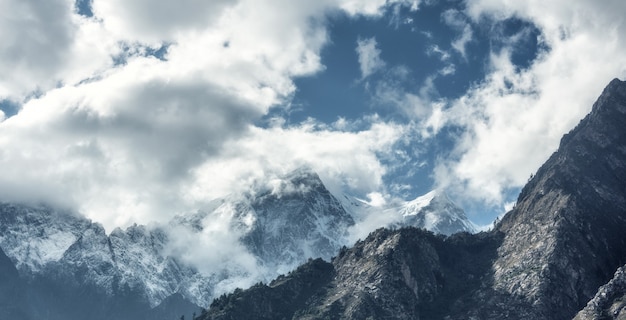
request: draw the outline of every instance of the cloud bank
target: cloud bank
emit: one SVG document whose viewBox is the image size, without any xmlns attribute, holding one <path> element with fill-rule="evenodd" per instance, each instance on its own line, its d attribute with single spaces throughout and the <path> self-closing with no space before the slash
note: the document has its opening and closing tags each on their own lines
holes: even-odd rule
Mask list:
<svg viewBox="0 0 626 320">
<path fill-rule="evenodd" d="M 91 1 L 92 17 L 80 15 L 72 0 L 52 0 L 48 2 L 7 0 L 2 3 L 0 23 L 0 99 L 20 105 L 17 114 L 10 117 L 0 114 L 0 194 L 3 201 L 46 202 L 77 209 L 88 217 L 104 224 L 108 231 L 117 226 L 167 220 L 176 214 L 193 210 L 210 200 L 244 188 L 245 183 L 261 177 L 267 172 L 291 170 L 301 165 L 311 165 L 332 187 L 366 191 L 382 188 L 382 176 L 387 172 L 378 155 L 388 152 L 404 131 L 402 127 L 373 117 L 359 130 L 346 130 L 311 120 L 300 124 L 288 125 L 275 118 L 268 127 L 264 119 L 272 108 L 288 108 L 288 101 L 295 91 L 294 78 L 313 74 L 323 69 L 319 53 L 328 40 L 325 20 L 328 12 L 343 11 L 352 16 L 379 16 L 388 1 L 319 1 L 303 3 L 288 1 L 203 1 L 187 0 L 173 4 L 160 1 Z"/>
</svg>

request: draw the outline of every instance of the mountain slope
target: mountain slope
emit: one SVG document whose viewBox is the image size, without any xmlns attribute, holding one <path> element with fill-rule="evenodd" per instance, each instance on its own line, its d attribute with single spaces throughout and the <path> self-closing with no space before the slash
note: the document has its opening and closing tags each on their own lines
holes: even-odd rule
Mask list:
<svg viewBox="0 0 626 320">
<path fill-rule="evenodd" d="M 141 319 L 145 312 L 158 305 L 169 296 L 178 292 L 182 284 L 197 280 L 198 273 L 191 267 L 181 265 L 171 258 L 166 256 L 163 248 L 168 240 L 163 230 L 132 226 L 124 231 L 117 229 L 107 236 L 102 226 L 79 216 L 45 207 L 31 207 L 24 205 L 0 204 L 0 228 L 2 232 L 0 247 L 9 251 L 9 264 L 19 267 L 19 273 L 6 273 L 11 281 L 22 284 L 22 290 L 28 298 L 28 304 L 21 307 L 20 311 L 35 318 L 58 319 L 78 319 L 86 317 L 93 319 Z M 195 299 L 201 301 L 211 298 L 210 287 L 204 281 L 200 287 L 205 288 L 205 294 Z M 5 303 L 8 299 L 2 298 L 0 303 Z"/>
<path fill-rule="evenodd" d="M 594 105 L 591 113 L 580 122 L 578 126 L 563 138 L 559 148 L 538 171 L 521 192 L 514 210 L 505 216 L 497 227 L 497 231 L 504 233 L 505 237 L 494 266 L 496 271 L 494 275 L 495 288 L 518 298 L 527 303 L 542 316 L 563 319 L 571 318 L 595 293 L 598 287 L 609 279 L 617 268 L 626 262 L 626 141 L 626 84 L 616 79 L 611 82 Z"/>
<path fill-rule="evenodd" d="M 477 232 L 477 228 L 468 218 L 463 209 L 458 206 L 441 190 L 434 190 L 426 194 L 418 197 L 410 201 L 396 201 L 380 206 L 373 206 L 362 200 L 345 194 L 341 198 L 343 207 L 355 217 L 357 217 L 357 223 L 359 223 L 358 218 L 372 219 L 374 216 L 379 227 L 399 228 L 400 227 L 412 227 L 421 228 L 439 234 L 450 235 L 459 232 L 468 232 L 473 233 Z M 366 230 L 368 233 L 374 230 Z"/>
<path fill-rule="evenodd" d="M 449 235 L 459 232 L 468 232 L 473 233 L 477 231 L 473 223 L 468 219 L 463 210 L 459 207 L 443 192 L 438 190 L 434 190 L 426 194 L 411 201 L 405 203 L 399 207 L 389 210 L 396 210 L 402 217 L 402 221 L 396 225 L 401 226 L 411 226 L 428 230 L 440 234 Z"/>
<path fill-rule="evenodd" d="M 301 271 L 292 272 L 286 279 L 316 278 L 325 279 L 321 288 L 313 288 L 307 280 L 294 286 L 288 281 L 276 281 L 267 286 L 263 285 L 216 300 L 209 311 L 202 319 L 264 319 L 269 315 L 262 310 L 273 310 L 272 318 L 301 319 L 311 318 L 352 319 L 376 318 L 407 319 L 571 319 L 595 294 L 599 286 L 607 282 L 617 268 L 626 262 L 626 138 L 626 83 L 614 79 L 606 88 L 587 117 L 562 140 L 559 148 L 538 171 L 521 193 L 516 205 L 491 232 L 472 235 L 462 233 L 446 238 L 413 229 L 403 229 L 395 231 L 379 230 L 353 248 L 344 250 L 317 275 L 304 277 Z M 302 297 L 295 309 L 281 309 L 279 303 L 290 296 Z M 227 310 L 237 310 L 242 307 L 260 312 L 242 317 L 235 317 Z"/>
<path fill-rule="evenodd" d="M 0 203 L 0 248 L 7 251 L 7 259 L 0 259 L 0 267 L 8 269 L 5 275 L 7 288 L 19 286 L 31 299 L 28 308 L 14 301 L 18 296 L 13 297 L 0 291 L 0 304 L 16 305 L 17 311 L 26 311 L 35 318 L 58 319 L 143 319 L 161 319 L 164 315 L 185 310 L 189 316 L 225 288 L 217 288 L 224 282 L 227 289 L 233 277 L 250 278 L 248 282 L 270 278 L 287 271 L 313 257 L 331 258 L 345 244 L 348 227 L 354 223 L 351 217 L 325 187 L 317 175 L 305 168 L 253 188 L 249 194 L 239 195 L 216 201 L 203 212 L 176 218 L 166 226 L 154 225 L 150 227 L 134 225 L 123 230 L 118 228 L 107 235 L 103 227 L 78 215 L 45 207 Z M 200 271 L 177 251 L 190 244 L 180 239 L 198 240 L 212 229 L 224 227 L 213 223 L 223 213 L 229 218 L 228 231 L 233 237 L 227 241 L 241 242 L 248 250 L 255 266 L 262 270 L 253 275 L 243 274 L 235 266 L 228 264 L 211 266 L 211 271 Z"/>
<path fill-rule="evenodd" d="M 326 188 L 317 174 L 306 167 L 291 173 L 282 179 L 279 184 L 272 189 L 261 189 L 249 203 L 250 208 L 254 212 L 253 221 L 245 226 L 241 223 L 246 219 L 247 213 L 238 212 L 235 220 L 239 227 L 248 227 L 249 231 L 242 237 L 242 241 L 254 255 L 258 257 L 262 264 L 274 268 L 287 265 L 289 270 L 311 257 L 329 259 L 338 252 L 339 248 L 347 243 L 347 229 L 354 224 L 354 220 L 344 209 L 341 204 Z"/>
<path fill-rule="evenodd" d="M 280 277 L 268 285 L 258 285 L 250 289 L 223 296 L 213 302 L 208 312 L 201 319 L 413 319 L 437 319 L 452 305 L 451 301 L 461 300 L 471 293 L 471 289 L 483 282 L 490 266 L 489 261 L 494 258 L 500 241 L 497 236 L 485 234 L 474 236 L 464 233 L 445 238 L 421 229 L 407 228 L 398 230 L 379 229 L 350 249 L 343 249 L 331 263 L 320 260 L 311 261 L 290 274 Z"/>
</svg>

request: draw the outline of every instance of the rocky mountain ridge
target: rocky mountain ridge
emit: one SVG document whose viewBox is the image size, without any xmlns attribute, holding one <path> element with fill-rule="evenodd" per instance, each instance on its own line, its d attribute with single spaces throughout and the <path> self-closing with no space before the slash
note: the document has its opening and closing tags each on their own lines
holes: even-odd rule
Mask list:
<svg viewBox="0 0 626 320">
<path fill-rule="evenodd" d="M 352 248 L 343 250 L 330 262 L 312 261 L 293 272 L 266 285 L 261 285 L 216 299 L 202 319 L 535 319 L 572 319 L 586 305 L 589 310 L 597 304 L 604 314 L 582 311 L 578 319 L 617 318 L 622 311 L 622 299 L 626 292 L 621 286 L 622 272 L 615 273 L 615 279 L 597 292 L 598 288 L 612 278 L 616 269 L 626 263 L 626 133 L 626 82 L 615 79 L 607 86 L 589 114 L 568 134 L 564 136 L 558 149 L 546 162 L 523 189 L 513 210 L 505 215 L 492 231 L 473 235 L 460 233 L 447 238 L 416 229 L 378 230 Z M 242 313 L 252 309 L 255 313 Z M 619 313 L 606 314 L 606 310 Z"/>
</svg>

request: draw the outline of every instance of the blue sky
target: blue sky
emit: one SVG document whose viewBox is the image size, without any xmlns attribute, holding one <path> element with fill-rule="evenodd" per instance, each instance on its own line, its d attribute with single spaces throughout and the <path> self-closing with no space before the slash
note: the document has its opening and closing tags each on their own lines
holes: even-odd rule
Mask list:
<svg viewBox="0 0 626 320">
<path fill-rule="evenodd" d="M 461 0 L 424 5 L 418 10 L 399 5 L 387 7 L 381 17 L 349 17 L 345 12 L 328 17 L 329 43 L 322 51 L 321 56 L 325 69 L 314 75 L 295 79 L 297 90 L 289 102 L 292 108 L 286 117 L 288 122 L 297 123 L 312 117 L 327 124 L 342 118 L 353 121 L 361 118 L 365 114 L 375 114 L 387 120 L 406 124 L 417 120 L 398 109 L 391 101 L 382 101 L 376 95 L 375 88 L 380 82 L 393 81 L 394 88 L 418 95 L 428 80 L 433 82 L 427 97 L 433 100 L 455 99 L 465 94 L 472 84 L 479 82 L 484 78 L 488 68 L 488 53 L 503 46 L 501 38 L 507 38 L 523 32 L 511 59 L 517 68 L 527 68 L 543 49 L 538 42 L 539 33 L 532 23 L 515 18 L 506 19 L 490 27 L 473 24 L 463 14 L 466 5 Z M 414 141 L 406 147 L 407 151 L 420 152 L 417 156 L 400 168 L 389 173 L 384 179 L 387 184 L 400 183 L 411 187 L 398 194 L 404 198 L 410 199 L 429 192 L 436 183 L 432 174 L 438 157 L 447 157 L 454 147 L 454 128 L 450 128 L 451 133 L 444 129 L 436 138 L 425 141 Z M 374 39 L 384 66 L 366 79 L 362 79 L 358 53 L 355 47 L 365 39 Z M 453 42 L 462 37 L 463 29 L 446 21 L 446 16 L 453 16 L 472 27 L 472 38 L 464 46 L 464 52 L 460 52 L 453 47 Z M 473 209 L 486 211 L 486 219 L 476 219 L 481 223 L 485 223 L 501 212 L 502 208 L 481 207 Z M 507 202 L 513 200 L 519 191 L 518 186 L 506 191 Z M 408 73 L 401 76 L 394 74 L 395 68 L 402 68 Z M 447 68 L 452 68 L 449 74 L 440 73 Z"/>
<path fill-rule="evenodd" d="M 477 224 L 487 224 L 511 206 L 524 182 L 557 148 L 560 137 L 576 125 L 609 81 L 626 74 L 625 3 L 615 0 L 598 4 L 592 1 L 439 1 L 331 0 L 295 2 L 284 0 L 153 1 L 93 0 L 49 0 L 44 5 L 34 0 L 4 0 L 0 5 L 0 26 L 0 196 L 5 201 L 46 202 L 75 209 L 108 227 L 167 220 L 174 214 L 199 210 L 211 199 L 248 189 L 253 181 L 274 179 L 302 165 L 313 167 L 333 191 L 350 193 L 377 204 L 411 199 L 435 188 L 444 188 Z"/>
</svg>

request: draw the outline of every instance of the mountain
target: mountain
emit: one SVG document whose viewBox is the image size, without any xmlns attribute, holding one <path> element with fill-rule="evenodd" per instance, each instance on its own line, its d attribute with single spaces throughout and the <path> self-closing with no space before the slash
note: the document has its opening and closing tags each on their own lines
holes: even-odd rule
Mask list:
<svg viewBox="0 0 626 320">
<path fill-rule="evenodd" d="M 132 226 L 125 230 L 117 229 L 107 236 L 102 226 L 70 212 L 58 211 L 44 206 L 36 207 L 12 204 L 0 204 L 0 247 L 7 252 L 11 264 L 18 272 L 9 277 L 15 281 L 23 283 L 23 290 L 29 298 L 28 308 L 20 310 L 34 318 L 57 319 L 78 319 L 86 317 L 92 319 L 141 319 L 147 310 L 157 307 L 163 300 L 187 287 L 191 283 L 201 281 L 199 286 L 206 289 L 193 301 L 205 301 L 211 298 L 210 283 L 206 277 L 201 277 L 193 267 L 181 265 L 176 259 L 165 255 L 164 248 L 168 240 L 166 232 L 158 228 L 151 229 L 141 226 Z"/>
<path fill-rule="evenodd" d="M 605 89 L 587 116 L 569 133 L 562 138 L 558 151 L 552 155 L 523 189 L 512 212 L 506 215 L 495 229 L 505 235 L 494 265 L 494 289 L 520 300 L 520 305 L 527 303 L 538 316 L 559 319 L 570 318 L 593 297 L 598 287 L 610 279 L 617 268 L 626 262 L 626 167 L 626 83 L 615 79 Z"/>
<path fill-rule="evenodd" d="M 236 227 L 249 229 L 241 240 L 253 254 L 260 259 L 261 263 L 272 268 L 287 265 L 289 271 L 307 259 L 319 257 L 329 259 L 336 254 L 341 247 L 347 244 L 347 229 L 355 223 L 352 216 L 347 213 L 340 203 L 326 188 L 317 174 L 305 167 L 291 173 L 271 189 L 263 188 L 252 198 L 248 197 L 247 204 L 253 213 L 253 221 L 247 224 L 244 222 L 249 212 L 238 211 L 235 219 Z"/>
<path fill-rule="evenodd" d="M 440 234 L 449 235 L 460 232 L 465 232 L 474 233 L 478 231 L 476 226 L 468 219 L 463 209 L 456 205 L 443 190 L 434 190 L 426 194 L 418 197 L 410 201 L 396 201 L 380 206 L 374 206 L 370 205 L 366 202 L 355 197 L 344 194 L 341 198 L 342 204 L 351 215 L 357 217 L 370 217 L 374 216 L 380 219 L 378 226 L 391 228 L 410 227 L 420 228 Z M 368 233 L 374 230 L 367 230 Z"/>
<path fill-rule="evenodd" d="M 134 225 L 123 230 L 118 228 L 107 234 L 102 226 L 74 213 L 45 206 L 0 203 L 0 251 L 0 268 L 4 271 L 0 276 L 0 306 L 16 306 L 14 310 L 8 307 L 1 310 L 0 315 L 52 319 L 173 319 L 172 315 L 199 313 L 201 307 L 224 290 L 222 284 L 231 282 L 234 277 L 248 277 L 255 281 L 268 280 L 312 258 L 320 257 L 329 259 L 347 244 L 347 230 L 355 222 L 325 187 L 317 175 L 309 169 L 304 168 L 266 182 L 258 183 L 247 193 L 216 200 L 201 211 L 175 218 L 167 224 L 150 226 Z M 217 226 L 215 221 L 224 216 L 228 218 L 225 232 L 234 236 L 233 241 L 243 245 L 261 271 L 256 275 L 241 273 L 234 265 L 213 266 L 212 272 L 199 271 L 193 264 L 182 258 L 185 253 L 176 252 L 191 244 L 182 240 L 189 239 L 195 243 Z M 222 242 L 213 245 L 227 245 L 228 239 L 216 239 Z"/>
<path fill-rule="evenodd" d="M 626 144 L 626 83 L 615 79 L 607 86 L 587 116 L 561 140 L 559 148 L 546 162 L 523 189 L 513 210 L 507 213 L 492 231 L 476 234 L 460 233 L 447 237 L 412 228 L 393 230 L 379 229 L 350 249 L 343 249 L 330 263 L 319 260 L 310 261 L 293 272 L 266 285 L 260 284 L 248 290 L 240 290 L 215 300 L 202 319 L 501 319 L 571 319 L 584 307 L 598 302 L 602 310 L 621 311 L 625 290 L 621 285 L 622 273 L 615 274 L 617 280 L 610 282 L 615 270 L 626 263 Z M 609 282 L 598 293 L 598 287 Z M 599 303 L 598 294 L 605 302 Z"/>
<path fill-rule="evenodd" d="M 492 258 L 499 243 L 498 238 L 482 234 L 473 237 L 467 233 L 459 233 L 448 238 L 420 229 L 410 227 L 397 230 L 380 229 L 370 234 L 365 240 L 357 242 L 353 248 L 343 250 L 330 262 L 319 260 L 311 261 L 289 274 L 278 278 L 267 285 L 258 285 L 247 290 L 239 290 L 214 300 L 208 312 L 200 319 L 437 319 L 456 301 L 467 296 L 469 289 L 480 284 L 489 268 L 489 260 L 484 257 Z"/>
<path fill-rule="evenodd" d="M 327 189 L 317 174 L 309 168 L 305 167 L 268 181 L 258 182 L 249 191 L 213 201 L 206 209 L 193 215 L 175 217 L 174 224 L 186 226 L 198 235 L 206 228 L 208 222 L 220 215 L 232 216 L 228 225 L 233 234 L 238 234 L 240 241 L 245 247 L 258 261 L 260 268 L 271 270 L 264 280 L 273 278 L 283 272 L 289 271 L 310 258 L 320 258 L 329 259 L 338 252 L 341 247 L 348 244 L 348 228 L 354 224 L 354 220 L 341 204 Z"/>
<path fill-rule="evenodd" d="M 466 216 L 464 210 L 457 206 L 444 192 L 438 190 L 434 190 L 426 194 L 395 208 L 385 210 L 388 211 L 395 211 L 402 216 L 402 220 L 395 226 L 411 226 L 428 230 L 438 234 L 450 235 L 459 232 L 466 232 L 475 233 L 478 229 Z"/>
</svg>

